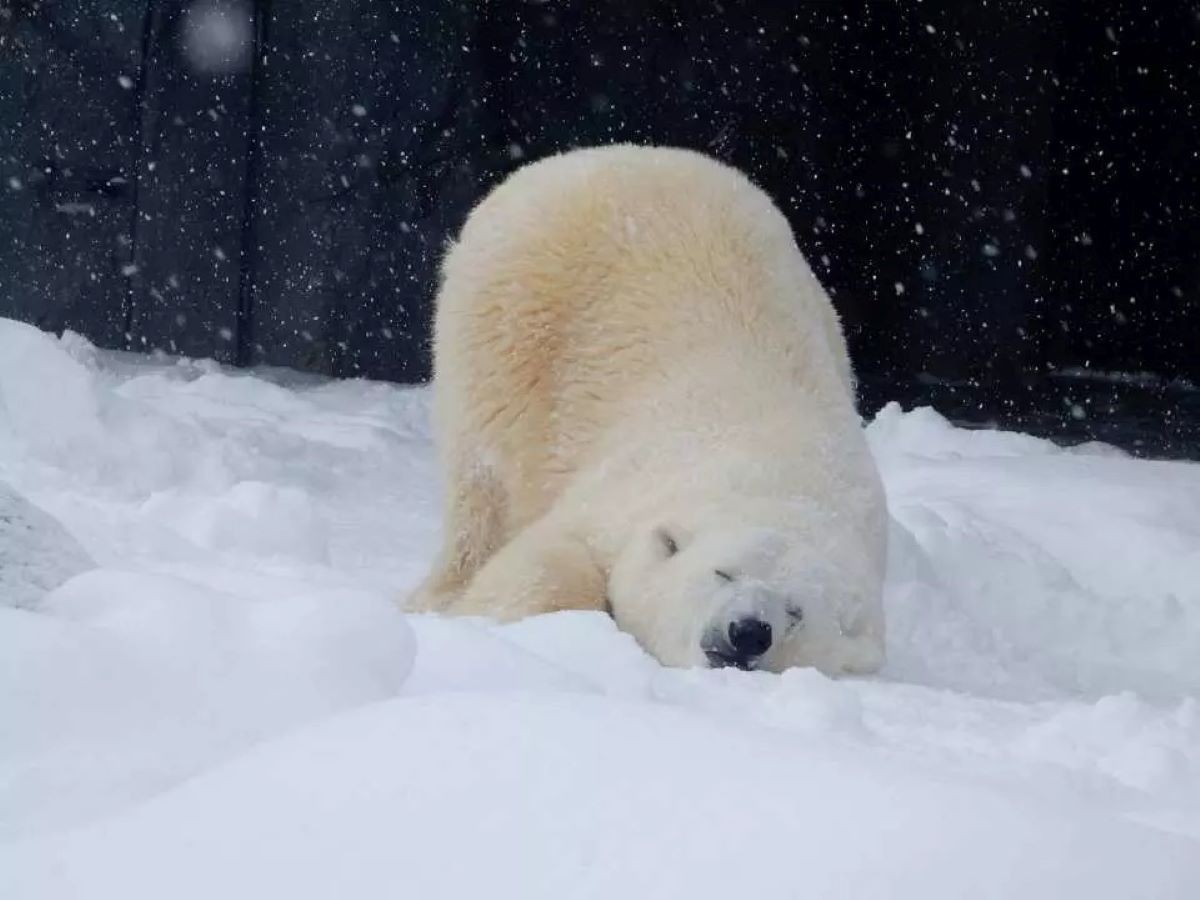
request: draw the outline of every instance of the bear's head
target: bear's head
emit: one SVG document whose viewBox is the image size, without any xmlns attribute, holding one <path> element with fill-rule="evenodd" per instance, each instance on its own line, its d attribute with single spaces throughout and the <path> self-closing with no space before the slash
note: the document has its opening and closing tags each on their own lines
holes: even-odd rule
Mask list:
<svg viewBox="0 0 1200 900">
<path fill-rule="evenodd" d="M 829 674 L 875 671 L 883 661 L 883 629 L 877 549 L 847 535 L 799 533 L 784 526 L 738 522 L 727 515 L 712 515 L 636 529 L 629 535 L 609 574 L 608 595 L 614 620 L 665 665 L 684 667 L 703 666 L 781 671 L 794 666 L 813 666 Z"/>
</svg>

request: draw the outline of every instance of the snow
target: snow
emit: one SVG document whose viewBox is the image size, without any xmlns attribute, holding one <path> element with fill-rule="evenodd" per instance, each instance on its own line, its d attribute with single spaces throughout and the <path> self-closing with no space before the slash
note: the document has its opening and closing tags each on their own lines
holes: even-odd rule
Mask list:
<svg viewBox="0 0 1200 900">
<path fill-rule="evenodd" d="M 6 898 L 280 896 L 727 897 L 733 893 L 838 897 L 1200 897 L 1200 465 L 1136 460 L 1102 444 L 1066 449 L 1020 434 L 956 429 L 930 410 L 884 409 L 868 427 L 894 518 L 886 602 L 890 621 L 888 668 L 876 678 L 834 681 L 808 670 L 768 673 L 664 670 L 601 614 L 563 613 L 509 625 L 404 615 L 393 602 L 420 578 L 435 545 L 439 509 L 424 390 L 101 352 L 74 335 L 56 338 L 0 319 L 0 475 L 22 517 L 0 517 L 0 555 L 24 559 L 21 594 L 0 588 L 0 895 Z"/>
<path fill-rule="evenodd" d="M 34 608 L 45 594 L 75 575 L 93 568 L 95 564 L 65 529 L 54 519 L 30 503 L 4 483 L 0 481 L 0 597 L 9 606 Z"/>
<path fill-rule="evenodd" d="M 210 897 L 227 895 L 302 898 L 397 896 L 464 897 L 505 895 L 519 897 L 662 897 L 767 895 L 795 890 L 800 896 L 857 897 L 1185 896 L 1194 843 L 1116 822 L 1086 823 L 1037 801 L 915 776 L 856 751 L 837 757 L 780 733 L 751 728 L 735 730 L 662 705 L 585 695 L 489 692 L 412 697 L 380 703 L 255 751 L 100 829 L 29 849 L 5 894 L 87 896 L 116 885 L 132 896 Z"/>
</svg>

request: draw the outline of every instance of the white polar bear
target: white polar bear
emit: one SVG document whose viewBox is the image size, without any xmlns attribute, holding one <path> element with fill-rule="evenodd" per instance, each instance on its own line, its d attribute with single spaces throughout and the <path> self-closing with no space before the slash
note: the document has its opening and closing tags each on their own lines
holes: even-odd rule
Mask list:
<svg viewBox="0 0 1200 900">
<path fill-rule="evenodd" d="M 444 263 L 434 327 L 434 419 L 446 487 L 444 546 L 432 572 L 410 601 L 410 609 L 511 619 L 561 609 L 609 610 L 619 625 L 668 666 L 727 665 L 772 670 L 807 664 L 829 673 L 875 671 L 883 660 L 884 627 L 881 597 L 887 518 L 881 486 L 855 411 L 850 363 L 835 311 L 794 243 L 788 224 L 766 195 L 733 169 L 692 151 L 624 145 L 575 151 L 529 165 L 509 177 L 473 211 Z"/>
</svg>

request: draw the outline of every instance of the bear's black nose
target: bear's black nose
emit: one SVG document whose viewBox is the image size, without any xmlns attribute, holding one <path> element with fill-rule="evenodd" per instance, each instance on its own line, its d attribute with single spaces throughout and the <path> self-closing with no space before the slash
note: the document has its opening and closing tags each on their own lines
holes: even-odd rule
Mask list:
<svg viewBox="0 0 1200 900">
<path fill-rule="evenodd" d="M 745 664 L 762 655 L 770 648 L 772 641 L 772 630 L 770 624 L 755 618 L 742 618 L 731 622 L 728 628 L 728 639 L 735 659 L 738 663 Z"/>
</svg>

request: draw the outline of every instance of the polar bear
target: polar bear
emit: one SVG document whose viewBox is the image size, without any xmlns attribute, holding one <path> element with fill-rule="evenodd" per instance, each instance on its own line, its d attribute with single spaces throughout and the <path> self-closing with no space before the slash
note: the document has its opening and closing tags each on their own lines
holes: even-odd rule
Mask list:
<svg viewBox="0 0 1200 900">
<path fill-rule="evenodd" d="M 618 145 L 570 152 L 523 167 L 477 205 L 444 260 L 434 326 L 433 420 L 445 484 L 444 542 L 432 572 L 410 600 L 409 609 L 508 619 L 565 609 L 605 610 L 665 665 L 782 669 L 810 665 L 830 674 L 874 671 L 883 661 L 884 622 L 881 600 L 887 515 L 881 485 L 855 410 L 851 368 L 837 315 L 798 249 L 785 219 L 765 194 L 734 169 L 689 150 Z"/>
</svg>

